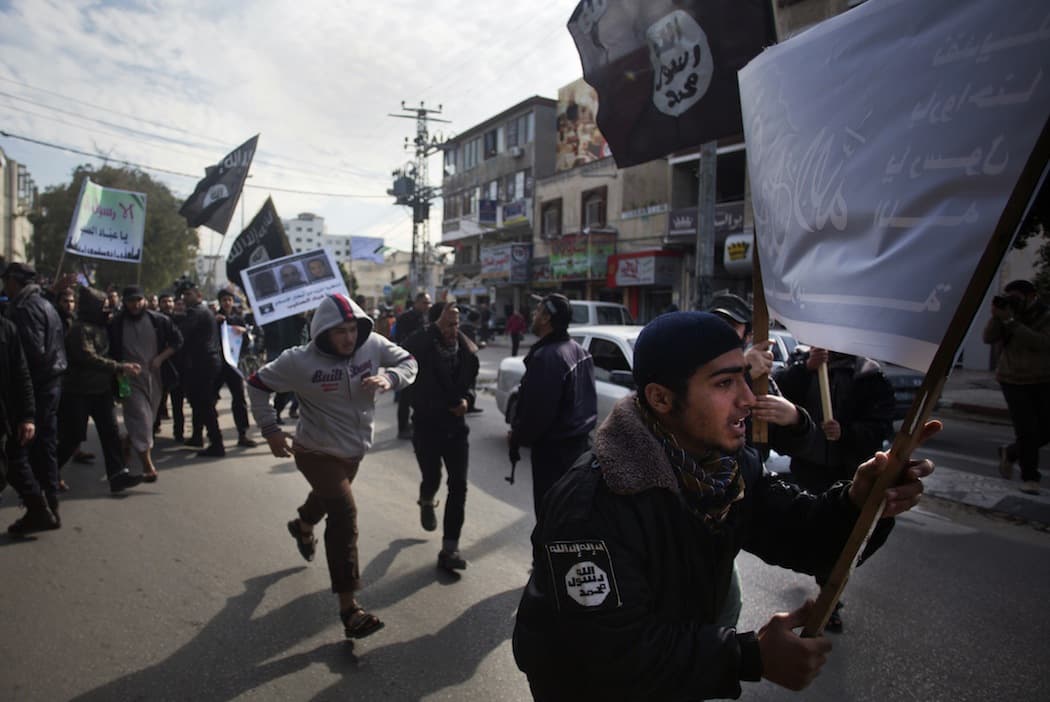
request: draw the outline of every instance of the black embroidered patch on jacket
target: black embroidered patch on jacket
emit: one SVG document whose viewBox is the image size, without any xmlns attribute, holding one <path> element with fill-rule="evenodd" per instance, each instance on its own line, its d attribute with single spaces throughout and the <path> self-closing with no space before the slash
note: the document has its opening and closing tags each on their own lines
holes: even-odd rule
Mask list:
<svg viewBox="0 0 1050 702">
<path fill-rule="evenodd" d="M 615 609 L 622 604 L 616 583 L 612 562 L 605 542 L 601 540 L 558 541 L 545 545 L 548 569 L 559 610 L 591 611 L 603 609 Z"/>
</svg>

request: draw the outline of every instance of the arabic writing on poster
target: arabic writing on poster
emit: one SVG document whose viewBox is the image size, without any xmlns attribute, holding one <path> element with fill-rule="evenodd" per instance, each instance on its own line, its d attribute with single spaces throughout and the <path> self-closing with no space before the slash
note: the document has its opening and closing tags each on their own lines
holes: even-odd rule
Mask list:
<svg viewBox="0 0 1050 702">
<path fill-rule="evenodd" d="M 951 0 L 927 0 L 920 11 L 907 4 L 869 2 L 764 52 L 739 73 L 758 244 L 769 311 L 806 343 L 884 359 L 925 372 L 1050 112 L 1050 13 L 1045 6 L 1020 0 L 960 4 Z M 813 64 L 824 67 L 818 81 L 812 72 Z"/>
<path fill-rule="evenodd" d="M 141 261 L 145 221 L 146 194 L 103 187 L 85 178 L 67 236 L 66 251 L 83 256 L 113 260 L 135 262 Z"/>
</svg>

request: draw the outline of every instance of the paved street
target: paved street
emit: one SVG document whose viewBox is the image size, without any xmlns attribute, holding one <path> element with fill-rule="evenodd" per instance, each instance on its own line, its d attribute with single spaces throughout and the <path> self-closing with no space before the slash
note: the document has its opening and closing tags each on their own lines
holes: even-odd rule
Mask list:
<svg viewBox="0 0 1050 702">
<path fill-rule="evenodd" d="M 387 623 L 385 630 L 352 645 L 344 642 L 324 564 L 323 545 L 312 565 L 302 561 L 284 527 L 305 492 L 305 483 L 289 461 L 272 458 L 265 448 L 233 449 L 225 460 L 203 460 L 170 441 L 168 424 L 158 443 L 160 481 L 111 498 L 99 466 L 70 466 L 65 473 L 73 488 L 62 506 L 64 529 L 21 542 L 0 537 L 0 586 L 5 594 L 0 621 L 0 700 L 528 700 L 527 683 L 513 663 L 510 642 L 514 614 L 529 567 L 528 537 L 533 523 L 527 458 L 513 487 L 507 483 L 503 423 L 489 394 L 478 403 L 486 412 L 471 418 L 471 481 L 462 549 L 471 566 L 459 580 L 435 570 L 440 532 L 428 535 L 418 525 L 417 470 L 408 442 L 395 440 L 393 397 L 382 397 L 377 415 L 377 441 L 356 482 L 365 588 L 360 599 Z M 948 502 L 930 501 L 923 510 L 903 517 L 886 548 L 856 572 L 846 594 L 846 633 L 832 637 L 836 648 L 820 679 L 801 698 L 823 700 L 1050 700 L 1050 683 L 1045 679 L 1050 533 L 982 515 Z M 742 628 L 760 627 L 772 612 L 792 608 L 817 591 L 810 578 L 768 567 L 746 554 L 739 563 L 746 589 Z M 766 683 L 745 687 L 745 699 L 782 700 L 800 698 Z M 0 524 L 5 526 L 19 515 L 10 490 L 0 506 Z M 493 377 L 499 349 L 483 351 L 486 377 Z M 226 410 L 221 417 L 230 437 L 232 421 Z"/>
</svg>

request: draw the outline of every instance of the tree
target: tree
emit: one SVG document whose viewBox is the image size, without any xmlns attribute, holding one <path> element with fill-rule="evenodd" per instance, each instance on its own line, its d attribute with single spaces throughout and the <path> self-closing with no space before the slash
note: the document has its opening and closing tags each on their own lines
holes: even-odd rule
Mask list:
<svg viewBox="0 0 1050 702">
<path fill-rule="evenodd" d="M 1050 181 L 1044 182 L 1033 203 L 1028 217 L 1025 221 L 1014 243 L 1014 247 L 1018 249 L 1025 249 L 1030 243 L 1039 245 L 1035 266 L 1035 277 L 1033 281 L 1043 299 L 1050 300 Z"/>
<path fill-rule="evenodd" d="M 54 275 L 58 267 L 83 180 L 89 177 L 94 183 L 104 186 L 145 193 L 147 200 L 141 279 L 141 285 L 148 291 L 160 291 L 171 287 L 175 279 L 184 273 L 193 271 L 199 241 L 196 230 L 187 227 L 185 219 L 177 213 L 181 203 L 165 185 L 154 180 L 142 171 L 104 166 L 96 170 L 90 165 L 78 166 L 69 185 L 52 187 L 39 197 L 36 210 L 30 217 L 35 229 L 27 253 L 44 275 Z M 119 287 L 135 283 L 139 278 L 138 264 L 83 257 L 66 253 L 62 272 L 78 272 L 84 269 L 94 269 L 96 285 L 103 287 L 112 284 Z"/>
<path fill-rule="evenodd" d="M 340 262 L 338 266 L 343 279 L 351 298 L 356 300 L 358 285 L 355 275 L 352 270 L 349 270 L 349 265 L 344 266 L 344 262 Z"/>
</svg>

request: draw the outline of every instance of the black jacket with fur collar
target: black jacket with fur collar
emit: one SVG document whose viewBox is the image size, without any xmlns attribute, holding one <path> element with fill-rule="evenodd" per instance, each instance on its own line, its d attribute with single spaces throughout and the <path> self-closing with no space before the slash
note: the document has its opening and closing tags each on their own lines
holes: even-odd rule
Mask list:
<svg viewBox="0 0 1050 702">
<path fill-rule="evenodd" d="M 661 445 L 645 425 L 631 396 L 621 400 L 598 430 L 592 454 L 587 454 L 548 492 L 543 512 L 532 535 L 534 568 L 520 604 L 513 640 L 516 663 L 528 676 L 537 700 L 688 700 L 741 695 L 740 680 L 758 680 L 762 669 L 755 635 L 713 625 L 726 597 L 735 556 L 742 548 L 771 563 L 811 574 L 832 568 L 859 513 L 847 497 L 848 483 L 838 484 L 822 496 L 809 495 L 765 472 L 756 451 L 746 447 L 736 456 L 745 480 L 745 493 L 718 528 L 710 527 L 692 513 L 681 496 L 678 480 Z"/>
</svg>

